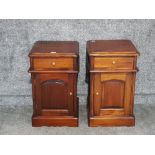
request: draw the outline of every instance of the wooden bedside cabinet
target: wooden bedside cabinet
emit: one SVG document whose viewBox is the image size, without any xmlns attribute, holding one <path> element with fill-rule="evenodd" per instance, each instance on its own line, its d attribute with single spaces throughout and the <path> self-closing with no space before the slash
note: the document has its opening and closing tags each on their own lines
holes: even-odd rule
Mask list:
<svg viewBox="0 0 155 155">
<path fill-rule="evenodd" d="M 30 67 L 29 71 L 31 74 L 32 84 L 33 106 L 32 126 L 70 126 L 74 127 L 78 126 L 78 109 L 77 86 L 77 81 L 79 66 L 79 46 L 78 42 L 70 41 L 39 41 L 34 44 L 32 49 L 29 54 L 30 60 Z"/>
<path fill-rule="evenodd" d="M 87 73 L 89 84 L 88 108 L 88 118 L 89 126 L 95 127 L 96 126 L 135 126 L 135 119 L 133 110 L 134 102 L 134 97 L 135 81 L 137 69 L 136 65 L 137 61 L 137 57 L 139 53 L 134 46 L 131 41 L 127 40 L 98 40 L 94 41 L 87 41 Z"/>
</svg>

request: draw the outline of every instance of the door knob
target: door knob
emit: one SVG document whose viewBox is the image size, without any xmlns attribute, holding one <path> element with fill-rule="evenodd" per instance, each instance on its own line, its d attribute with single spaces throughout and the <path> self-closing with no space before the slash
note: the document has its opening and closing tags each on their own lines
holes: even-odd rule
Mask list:
<svg viewBox="0 0 155 155">
<path fill-rule="evenodd" d="M 112 60 L 112 64 L 115 64 L 117 62 L 113 61 Z"/>
<path fill-rule="evenodd" d="M 71 95 L 69 96 L 72 96 L 72 92 L 68 93 Z"/>
<path fill-rule="evenodd" d="M 97 93 L 96 91 L 96 95 L 99 95 L 98 91 Z"/>
<path fill-rule="evenodd" d="M 55 66 L 55 62 L 52 62 L 52 65 Z"/>
</svg>

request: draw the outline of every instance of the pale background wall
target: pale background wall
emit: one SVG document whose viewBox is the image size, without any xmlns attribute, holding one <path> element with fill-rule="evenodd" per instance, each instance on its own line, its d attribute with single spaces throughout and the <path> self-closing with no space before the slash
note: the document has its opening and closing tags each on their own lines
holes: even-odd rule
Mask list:
<svg viewBox="0 0 155 155">
<path fill-rule="evenodd" d="M 135 103 L 142 104 L 155 104 L 155 38 L 155 20 L 0 20 L 0 105 L 15 105 L 32 104 L 31 91 L 30 74 L 26 73 L 29 67 L 29 60 L 27 56 L 34 42 L 38 40 L 75 40 L 79 41 L 80 45 L 80 70 L 78 86 L 78 95 L 80 98 L 80 104 L 86 104 L 87 86 L 84 80 L 85 78 L 85 55 L 86 41 L 94 39 L 131 39 L 141 54 L 140 58 L 138 60 L 138 66 L 141 71 L 137 74 L 136 89 L 136 94 Z"/>
</svg>

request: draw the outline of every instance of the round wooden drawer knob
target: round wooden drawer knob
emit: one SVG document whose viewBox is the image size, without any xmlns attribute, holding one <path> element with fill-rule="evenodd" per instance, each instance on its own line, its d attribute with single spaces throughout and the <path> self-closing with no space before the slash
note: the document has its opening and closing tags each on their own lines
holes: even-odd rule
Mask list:
<svg viewBox="0 0 155 155">
<path fill-rule="evenodd" d="M 55 62 L 52 62 L 52 65 L 55 66 Z"/>
<path fill-rule="evenodd" d="M 113 61 L 112 60 L 112 64 L 115 64 L 117 62 Z"/>
<path fill-rule="evenodd" d="M 96 95 L 99 95 L 98 91 L 97 93 L 96 91 Z"/>
<path fill-rule="evenodd" d="M 72 92 L 68 93 L 71 95 L 69 96 L 72 96 Z"/>
</svg>

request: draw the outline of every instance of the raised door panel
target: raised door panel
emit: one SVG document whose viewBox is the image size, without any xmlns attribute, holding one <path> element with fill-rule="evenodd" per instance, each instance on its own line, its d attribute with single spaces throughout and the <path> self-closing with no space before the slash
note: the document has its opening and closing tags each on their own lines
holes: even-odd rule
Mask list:
<svg viewBox="0 0 155 155">
<path fill-rule="evenodd" d="M 132 84 L 131 85 L 132 80 L 132 76 L 130 74 L 126 73 L 102 73 L 100 74 L 96 74 L 95 77 L 94 102 L 94 110 L 95 108 L 94 114 L 97 115 L 101 116 L 104 115 L 129 115 L 130 113 L 130 107 L 129 109 L 131 102 Z"/>
<path fill-rule="evenodd" d="M 37 94 L 37 100 L 38 110 L 41 116 L 42 115 L 51 115 L 55 116 L 68 115 L 72 114 L 73 110 L 72 101 L 73 99 L 72 90 L 73 92 L 72 87 L 69 83 L 69 81 L 72 81 L 72 79 L 69 79 L 69 75 L 67 74 L 39 74 L 37 78 L 37 90 L 36 88 Z"/>
<path fill-rule="evenodd" d="M 123 108 L 124 104 L 124 96 L 125 82 L 120 80 L 107 80 L 109 81 L 105 81 L 101 86 L 102 86 L 102 108 Z"/>
<path fill-rule="evenodd" d="M 68 107 L 67 102 L 68 98 L 67 94 L 68 96 L 68 90 L 67 86 L 68 87 L 65 81 L 61 80 L 56 80 L 52 79 L 54 80 L 49 80 L 45 81 L 42 83 L 41 84 L 41 92 L 42 90 L 41 96 L 42 102 L 41 100 L 42 104 L 42 108 L 45 109 L 67 109 Z"/>
</svg>

